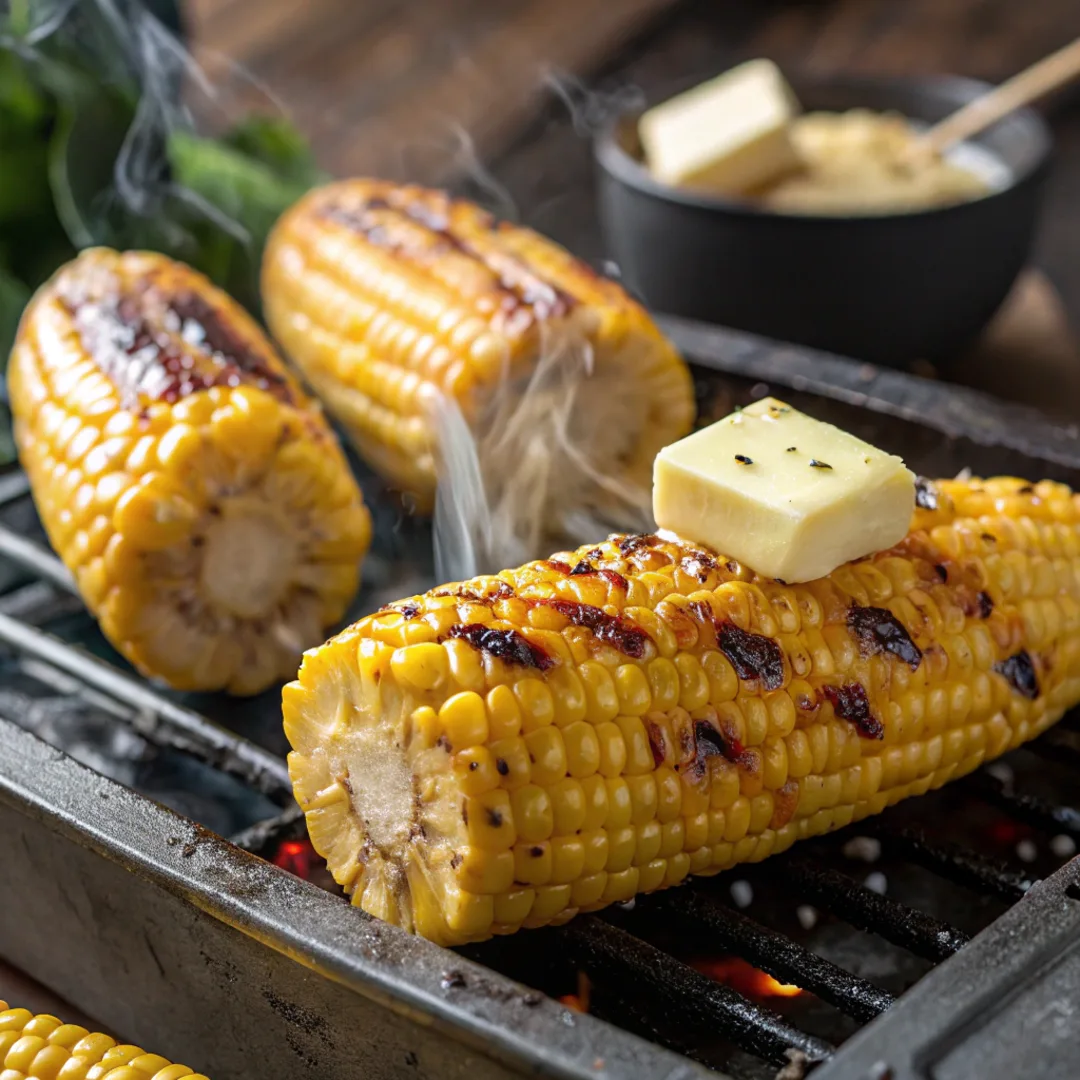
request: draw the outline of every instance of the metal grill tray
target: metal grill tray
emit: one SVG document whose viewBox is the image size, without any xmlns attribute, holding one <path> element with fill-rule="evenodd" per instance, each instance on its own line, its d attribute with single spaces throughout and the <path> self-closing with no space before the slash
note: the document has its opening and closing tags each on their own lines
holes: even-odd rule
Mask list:
<svg viewBox="0 0 1080 1080">
<path fill-rule="evenodd" d="M 910 802 L 915 828 L 891 813 L 858 827 L 910 862 L 975 893 L 973 931 L 1022 895 L 1026 898 L 980 936 L 868 888 L 828 862 L 838 842 L 807 843 L 759 869 L 764 878 L 781 866 L 786 887 L 907 957 L 901 986 L 916 983 L 889 1009 L 897 992 L 810 951 L 762 920 L 761 906 L 737 913 L 706 886 L 692 885 L 639 902 L 638 910 L 579 918 L 558 931 L 527 932 L 489 946 L 454 953 L 409 937 L 140 795 L 97 775 L 9 722 L 0 727 L 0 952 L 105 1024 L 223 1080 L 296 1078 L 498 1077 L 502 1076 L 688 1078 L 715 1074 L 693 1060 L 722 1061 L 737 1076 L 768 1076 L 793 1048 L 827 1080 L 951 1080 L 989 1074 L 982 1063 L 1003 1031 L 1033 1078 L 1040 1076 L 1044 1026 L 1070 1036 L 1073 1020 L 1059 993 L 1078 978 L 1073 956 L 1051 963 L 1057 933 L 1077 935 L 1077 904 L 1067 898 L 1069 869 L 1029 891 L 1023 874 L 925 836 L 918 813 L 934 796 Z M 897 453 L 923 474 L 946 475 L 962 469 L 1078 481 L 1080 444 L 1076 431 L 1051 425 L 1036 413 L 965 390 L 683 321 L 665 320 L 665 328 L 696 364 L 703 409 L 718 416 L 768 389 Z M 30 624 L 71 581 L 51 556 L 10 526 L 0 534 L 7 594 L 0 599 L 0 640 L 5 652 L 88 691 L 143 740 L 193 760 L 255 793 L 272 814 L 233 839 L 258 852 L 296 827 L 283 764 L 277 694 L 246 701 L 164 694 L 129 673 L 81 612 L 50 620 L 48 628 L 87 647 L 75 649 Z M 872 1021 L 841 1048 L 687 967 L 651 930 L 661 924 L 744 958 L 782 980 L 797 982 L 840 1015 L 840 1038 Z M 376 499 L 376 539 L 356 612 L 428 587 L 432 571 L 428 531 Z M 485 965 L 530 979 L 544 951 L 564 955 L 614 992 L 596 1008 L 649 1040 L 570 1010 Z M 950 785 L 951 798 L 999 808 L 1012 820 L 1080 839 L 1080 815 L 1054 797 L 1042 802 L 984 774 Z M 1011 1030 L 1008 1017 L 979 1028 L 972 972 L 983 976 L 986 1000 L 1004 1001 L 1005 991 L 990 979 L 1030 977 L 1016 1015 L 1045 1017 Z M 1035 750 L 1062 763 L 1080 757 L 1066 736 L 1052 731 Z M 0 477 L 0 504 L 26 493 L 22 476 Z M 34 526 L 24 500 L 15 513 L 19 532 Z M 709 1039 L 741 1048 L 718 1059 Z M 630 990 L 641 986 L 652 996 L 643 1011 Z M 996 964 L 980 959 L 985 947 L 1006 957 Z"/>
</svg>

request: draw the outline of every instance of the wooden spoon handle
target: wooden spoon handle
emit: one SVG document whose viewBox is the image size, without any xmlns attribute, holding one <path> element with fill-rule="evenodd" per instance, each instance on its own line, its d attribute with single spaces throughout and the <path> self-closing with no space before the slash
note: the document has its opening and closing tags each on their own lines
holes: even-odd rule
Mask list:
<svg viewBox="0 0 1080 1080">
<path fill-rule="evenodd" d="M 931 128 L 920 137 L 917 144 L 919 152 L 940 153 L 956 143 L 968 139 L 1011 113 L 1080 77 L 1080 37 L 1073 42 L 1021 72 L 991 91 L 970 102 Z"/>
</svg>

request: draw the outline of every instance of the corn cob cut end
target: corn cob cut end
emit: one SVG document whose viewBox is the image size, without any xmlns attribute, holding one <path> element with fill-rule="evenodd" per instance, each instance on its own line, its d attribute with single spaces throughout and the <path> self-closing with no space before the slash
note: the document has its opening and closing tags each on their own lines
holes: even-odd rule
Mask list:
<svg viewBox="0 0 1080 1080">
<path fill-rule="evenodd" d="M 8 371 L 17 443 L 45 529 L 110 641 L 143 672 L 179 688 L 253 693 L 294 672 L 297 656 L 341 617 L 358 584 L 358 562 L 368 547 L 371 525 L 359 491 L 330 429 L 249 316 L 199 274 L 158 255 L 88 250 L 40 290 L 26 311 Z"/>
<path fill-rule="evenodd" d="M 268 242 L 263 265 L 263 304 L 272 331 L 349 433 L 361 453 L 397 486 L 413 493 L 423 508 L 432 506 L 440 457 L 432 400 L 453 400 L 479 433 L 487 431 L 492 407 L 522 430 L 542 432 L 533 462 L 525 439 L 510 460 L 493 450 L 484 462 L 496 487 L 534 471 L 530 482 L 558 486 L 560 508 L 628 498 L 647 504 L 652 459 L 661 447 L 689 432 L 694 416 L 693 386 L 686 366 L 643 309 L 616 284 L 599 276 L 556 244 L 528 229 L 497 221 L 477 206 L 436 191 L 373 180 L 348 180 L 315 190 L 284 214 Z"/>
<path fill-rule="evenodd" d="M 362 620 L 308 655 L 282 700 L 293 784 L 313 841 L 339 883 L 366 912 L 448 945 L 541 925 L 782 851 L 796 840 L 830 831 L 960 776 L 1040 733 L 1080 700 L 1080 500 L 1061 485 L 1005 480 L 939 484 L 898 547 L 840 568 L 827 578 L 793 587 L 759 577 L 717 553 L 652 536 L 628 536 L 403 601 Z"/>
<path fill-rule="evenodd" d="M 122 1044 L 103 1034 L 90 1032 L 81 1026 L 63 1023 L 57 1017 L 47 1014 L 34 1015 L 25 1009 L 11 1008 L 0 999 L 0 1074 L 7 1080 L 209 1080 L 206 1076 L 182 1065 L 172 1063 L 159 1055 L 146 1053 L 138 1046 Z"/>
</svg>

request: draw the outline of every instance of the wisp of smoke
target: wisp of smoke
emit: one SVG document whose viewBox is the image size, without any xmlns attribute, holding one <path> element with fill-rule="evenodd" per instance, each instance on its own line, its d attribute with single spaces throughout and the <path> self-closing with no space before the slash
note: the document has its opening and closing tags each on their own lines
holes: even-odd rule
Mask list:
<svg viewBox="0 0 1080 1080">
<path fill-rule="evenodd" d="M 644 94 L 640 88 L 632 85 L 625 85 L 609 91 L 599 91 L 588 87 L 578 78 L 569 73 L 552 69 L 545 74 L 544 83 L 567 109 L 575 131 L 579 136 L 590 137 L 613 117 L 623 112 L 642 107 L 645 101 Z"/>
<path fill-rule="evenodd" d="M 539 362 L 524 381 L 505 375 L 471 426 L 455 401 L 440 397 L 431 405 L 441 463 L 434 521 L 435 561 L 439 580 L 458 581 L 512 566 L 545 553 L 544 545 L 584 542 L 616 529 L 644 530 L 649 523 L 649 493 L 606 475 L 598 464 L 609 447 L 611 427 L 623 412 L 618 381 L 596 385 L 592 350 L 588 342 L 543 326 Z M 592 505 L 589 493 L 602 497 L 603 507 Z"/>
<path fill-rule="evenodd" d="M 141 219 L 152 219 L 163 240 L 174 248 L 183 246 L 189 228 L 166 210 L 169 201 L 178 201 L 196 213 L 188 218 L 203 219 L 244 245 L 252 241 L 246 227 L 196 192 L 184 188 L 170 178 L 166 148 L 170 134 L 179 131 L 194 131 L 203 126 L 197 113 L 224 118 L 229 109 L 224 90 L 227 81 L 231 83 L 232 97 L 239 98 L 242 86 L 245 108 L 255 99 L 260 112 L 284 115 L 283 107 L 254 76 L 234 62 L 213 54 L 219 71 L 212 80 L 173 32 L 137 0 L 28 0 L 31 23 L 19 40 L 4 42 L 47 70 L 59 70 L 45 48 L 54 39 L 84 56 L 88 69 L 116 85 L 132 86 L 138 93 L 135 114 L 115 160 L 112 189 L 103 193 L 82 234 L 71 237 L 79 247 L 102 242 L 107 222 L 116 220 L 117 210 Z"/>
</svg>

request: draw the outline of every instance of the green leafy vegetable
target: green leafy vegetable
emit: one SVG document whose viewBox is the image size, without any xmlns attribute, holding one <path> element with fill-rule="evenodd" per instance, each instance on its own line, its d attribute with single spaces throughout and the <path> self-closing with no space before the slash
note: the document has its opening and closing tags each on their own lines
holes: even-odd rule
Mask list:
<svg viewBox="0 0 1080 1080">
<path fill-rule="evenodd" d="M 196 266 L 258 315 L 258 264 L 267 233 L 283 210 L 322 178 L 304 138 L 283 118 L 259 115 L 246 117 L 217 139 L 200 135 L 181 92 L 191 62 L 172 33 L 137 0 L 12 0 L 0 9 L 0 365 L 7 358 L 22 309 L 32 292 L 79 248 L 95 245 L 158 250 Z M 11 458 L 6 416 L 0 413 L 0 465 Z M 170 6 L 168 0 L 143 0 L 159 11 Z M 169 22 L 176 11 L 163 12 Z"/>
</svg>

